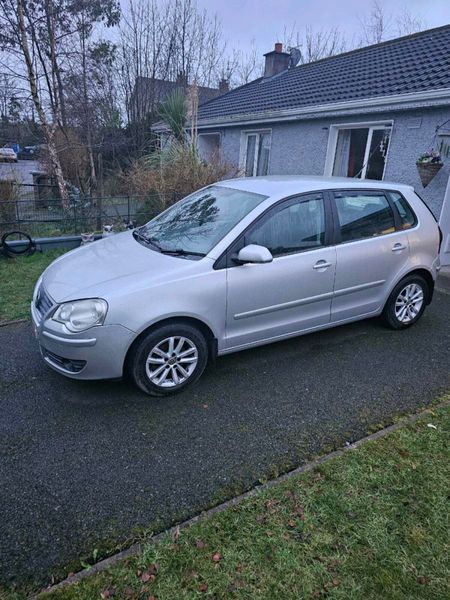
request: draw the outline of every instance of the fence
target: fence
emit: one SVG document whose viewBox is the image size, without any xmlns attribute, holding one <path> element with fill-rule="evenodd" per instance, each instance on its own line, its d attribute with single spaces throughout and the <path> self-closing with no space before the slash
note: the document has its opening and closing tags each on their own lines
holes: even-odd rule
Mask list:
<svg viewBox="0 0 450 600">
<path fill-rule="evenodd" d="M 53 186 L 31 185 L 19 187 L 19 193 L 15 192 L 15 198 L 5 200 L 0 196 L 0 235 L 9 231 L 18 230 L 22 231 L 33 237 L 48 237 L 70 235 L 76 235 L 86 232 L 101 232 L 104 225 L 112 225 L 116 231 L 123 229 L 131 223 L 135 226 L 144 223 L 157 214 L 163 205 L 158 197 L 143 197 L 127 195 L 110 197 L 82 197 L 78 195 L 70 194 L 70 209 L 64 210 L 60 199 L 56 197 L 56 192 Z"/>
</svg>

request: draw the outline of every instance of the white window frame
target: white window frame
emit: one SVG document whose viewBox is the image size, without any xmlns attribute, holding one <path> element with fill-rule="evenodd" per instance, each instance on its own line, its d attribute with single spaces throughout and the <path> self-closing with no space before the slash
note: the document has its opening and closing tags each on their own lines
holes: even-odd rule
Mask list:
<svg viewBox="0 0 450 600">
<path fill-rule="evenodd" d="M 272 129 L 260 129 L 256 130 L 247 130 L 241 132 L 240 153 L 239 167 L 240 175 L 245 177 L 248 143 L 249 136 L 255 135 L 256 137 L 254 163 L 251 177 L 256 176 L 258 164 L 257 166 L 260 145 L 261 139 L 261 135 L 266 135 L 267 133 L 270 137 L 269 150 L 269 154 L 268 173 L 270 170 L 270 164 L 272 148 Z"/>
<path fill-rule="evenodd" d="M 375 121 L 366 122 L 334 124 L 330 126 L 326 158 L 324 172 L 324 176 L 333 177 L 333 170 L 336 154 L 339 131 L 349 129 L 369 129 L 364 158 L 363 161 L 363 168 L 361 174 L 361 180 L 366 178 L 370 148 L 374 130 L 381 130 L 390 129 L 390 135 L 389 144 L 385 159 L 384 168 L 381 180 L 384 180 L 385 173 L 391 146 L 394 124 L 394 120 Z"/>
<path fill-rule="evenodd" d="M 158 134 L 159 142 L 159 146 L 161 151 L 170 149 L 171 146 L 173 141 L 173 135 L 171 132 L 167 131 L 160 131 Z"/>
</svg>

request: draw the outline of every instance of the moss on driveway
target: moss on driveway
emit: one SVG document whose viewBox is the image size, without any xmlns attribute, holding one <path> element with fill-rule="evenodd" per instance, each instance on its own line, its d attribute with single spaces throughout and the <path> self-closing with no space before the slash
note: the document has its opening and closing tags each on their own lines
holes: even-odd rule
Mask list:
<svg viewBox="0 0 450 600">
<path fill-rule="evenodd" d="M 28 257 L 8 258 L 0 257 L 0 324 L 9 321 L 29 317 L 29 308 L 35 283 L 40 275 L 51 262 L 66 251 L 62 249 L 47 251 L 42 253 L 38 252 L 33 255 Z"/>
<path fill-rule="evenodd" d="M 426 413 L 420 420 L 331 461 L 308 473 L 292 478 L 181 532 L 176 539 L 167 537 L 158 545 L 148 544 L 137 558 L 128 559 L 99 574 L 86 578 L 79 583 L 42 597 L 54 600 L 90 600 L 96 598 L 158 599 L 225 598 L 304 599 L 308 598 L 365 599 L 369 598 L 412 599 L 448 598 L 448 580 L 450 569 L 448 506 L 450 409 L 448 405 Z"/>
</svg>

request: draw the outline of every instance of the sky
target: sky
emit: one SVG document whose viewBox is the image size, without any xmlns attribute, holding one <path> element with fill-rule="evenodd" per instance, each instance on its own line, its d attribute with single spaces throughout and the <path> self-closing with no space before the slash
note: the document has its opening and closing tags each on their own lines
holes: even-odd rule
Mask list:
<svg viewBox="0 0 450 600">
<path fill-rule="evenodd" d="M 350 39 L 359 37 L 361 28 L 360 19 L 369 13 L 372 5 L 371 0 L 197 0 L 199 6 L 207 9 L 210 14 L 217 14 L 222 23 L 224 36 L 230 46 L 246 51 L 250 46 L 252 38 L 260 54 L 272 50 L 275 42 L 282 39 L 285 25 L 289 30 L 294 22 L 300 30 L 307 24 L 314 29 L 338 27 Z M 426 29 L 450 23 L 450 0 L 380 0 L 389 15 L 394 26 L 397 15 L 407 8 L 409 12 L 425 23 Z"/>
</svg>

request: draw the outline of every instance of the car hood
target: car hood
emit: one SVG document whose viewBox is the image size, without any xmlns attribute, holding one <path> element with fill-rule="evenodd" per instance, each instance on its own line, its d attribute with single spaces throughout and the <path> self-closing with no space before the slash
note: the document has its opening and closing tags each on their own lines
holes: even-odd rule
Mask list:
<svg viewBox="0 0 450 600">
<path fill-rule="evenodd" d="M 168 280 L 189 276 L 190 271 L 197 270 L 199 262 L 162 254 L 143 245 L 135 240 L 131 231 L 115 234 L 78 248 L 56 259 L 46 270 L 43 277 L 43 282 L 47 291 L 56 302 L 92 297 L 103 297 L 107 299 L 125 288 L 161 284 Z"/>
</svg>

